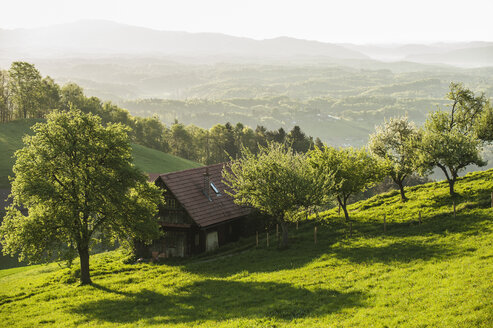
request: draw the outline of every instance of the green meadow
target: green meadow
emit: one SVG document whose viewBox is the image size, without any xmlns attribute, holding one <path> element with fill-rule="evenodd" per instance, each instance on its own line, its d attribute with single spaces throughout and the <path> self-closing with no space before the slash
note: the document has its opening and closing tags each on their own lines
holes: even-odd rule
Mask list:
<svg viewBox="0 0 493 328">
<path fill-rule="evenodd" d="M 265 232 L 260 235 L 259 247 L 255 247 L 255 237 L 244 239 L 215 254 L 187 259 L 177 259 L 158 264 L 125 264 L 122 253 L 117 251 L 91 256 L 93 286 L 79 287 L 77 280 L 77 262 L 71 269 L 56 263 L 0 271 L 0 326 L 9 327 L 250 327 L 493 327 L 493 210 L 491 206 L 491 192 L 493 188 L 493 170 L 466 175 L 457 182 L 458 197 L 453 201 L 450 197 L 446 183 L 433 183 L 408 189 L 409 202 L 401 203 L 397 192 L 391 192 L 351 205 L 350 212 L 353 222 L 351 231 L 335 208 L 296 227 L 290 225 L 290 248 L 279 251 L 275 246 L 275 232 L 271 230 L 271 246 L 266 247 Z M 317 229 L 317 244 L 313 241 L 315 225 Z M 383 221 L 384 213 L 386 218 L 385 232 Z"/>
</svg>

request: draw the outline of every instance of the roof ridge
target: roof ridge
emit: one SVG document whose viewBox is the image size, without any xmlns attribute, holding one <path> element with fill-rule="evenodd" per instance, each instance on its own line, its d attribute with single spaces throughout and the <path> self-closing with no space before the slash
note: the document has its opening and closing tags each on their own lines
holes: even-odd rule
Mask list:
<svg viewBox="0 0 493 328">
<path fill-rule="evenodd" d="M 212 165 L 203 166 L 195 168 L 187 169 L 184 170 L 171 172 L 159 174 L 159 176 L 167 176 L 172 174 L 181 173 L 199 170 L 204 170 L 207 168 L 209 168 L 221 165 L 222 166 L 230 162 L 220 162 L 222 163 L 210 164 Z"/>
</svg>

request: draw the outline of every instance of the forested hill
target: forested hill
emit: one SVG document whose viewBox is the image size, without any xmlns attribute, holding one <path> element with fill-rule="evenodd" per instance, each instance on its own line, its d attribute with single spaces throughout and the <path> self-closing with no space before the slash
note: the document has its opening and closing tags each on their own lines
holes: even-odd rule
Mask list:
<svg viewBox="0 0 493 328">
<path fill-rule="evenodd" d="M 436 71 L 433 78 L 423 79 L 429 72 L 416 72 L 398 73 L 387 70 L 370 71 L 336 67 L 247 67 L 235 69 L 231 66 L 224 66 L 225 70 L 213 68 L 204 69 L 204 77 L 213 77 L 214 70 L 218 76 L 207 84 L 189 89 L 205 97 L 181 100 L 159 99 L 145 99 L 120 102 L 128 111 L 110 102 L 103 102 L 100 98 L 87 96 L 79 85 L 71 82 L 61 86 L 48 76 L 44 78 L 34 65 L 23 62 L 14 62 L 8 71 L 0 71 L 0 122 L 26 118 L 42 118 L 54 108 L 65 110 L 74 107 L 100 116 L 104 124 L 111 122 L 125 124 L 132 128 L 131 137 L 135 143 L 204 164 L 219 163 L 236 157 L 243 145 L 253 152 L 270 141 L 285 142 L 301 153 L 323 143 L 334 146 L 361 146 L 366 144 L 369 135 L 375 131 L 375 126 L 392 117 L 405 115 L 419 126 L 423 123 L 429 112 L 437 108 L 445 108 L 450 104 L 446 97 L 451 79 L 456 76 L 467 82 L 477 92 L 485 91 L 486 97 L 493 93 L 493 81 L 488 69 L 475 70 Z M 29 80 L 31 84 L 29 88 L 20 89 L 13 87 L 24 79 Z M 311 131 L 309 136 L 302 131 Z M 115 73 L 122 72 L 116 67 Z M 112 78 L 119 79 L 118 73 Z"/>
<path fill-rule="evenodd" d="M 57 60 L 32 60 L 43 74 L 48 74 L 62 85 L 67 82 L 74 82 L 83 87 L 86 95 L 112 101 L 135 116 L 152 117 L 155 113 L 168 127 L 176 120 L 186 125 L 191 124 L 208 129 L 217 123 L 240 122 L 253 128 L 260 124 L 269 129 L 277 129 L 281 127 L 286 131 L 297 125 L 303 130 L 329 144 L 359 146 L 365 144 L 369 133 L 385 119 L 396 116 L 406 115 L 420 126 L 429 112 L 446 105 L 445 97 L 451 82 L 461 82 L 476 92 L 484 92 L 488 97 L 493 94 L 493 68 L 461 69 L 452 67 L 419 65 L 407 62 L 385 63 L 336 64 L 324 62 L 311 63 L 278 63 L 274 64 L 256 63 L 238 64 L 223 62 L 212 65 L 186 62 L 178 58 L 123 58 L 109 57 L 84 59 L 68 58 Z M 3 67 L 7 70 L 9 63 L 5 63 Z"/>
</svg>

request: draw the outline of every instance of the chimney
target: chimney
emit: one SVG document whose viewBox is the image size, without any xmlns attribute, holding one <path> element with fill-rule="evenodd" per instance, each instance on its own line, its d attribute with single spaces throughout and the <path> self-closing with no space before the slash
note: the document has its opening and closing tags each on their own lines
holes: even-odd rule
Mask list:
<svg viewBox="0 0 493 328">
<path fill-rule="evenodd" d="M 206 167 L 206 171 L 203 175 L 204 184 L 203 187 L 203 192 L 207 198 L 211 201 L 211 198 L 209 193 L 210 191 L 210 177 L 208 169 L 208 167 Z"/>
</svg>

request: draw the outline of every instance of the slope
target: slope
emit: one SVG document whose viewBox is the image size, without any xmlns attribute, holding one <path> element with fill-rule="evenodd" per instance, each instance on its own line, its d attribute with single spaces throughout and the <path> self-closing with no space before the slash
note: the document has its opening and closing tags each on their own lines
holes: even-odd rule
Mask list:
<svg viewBox="0 0 493 328">
<path fill-rule="evenodd" d="M 322 214 L 318 226 L 317 244 L 313 238 L 315 220 L 301 225 L 299 230 L 291 228 L 291 248 L 281 251 L 274 247 L 266 248 L 265 234 L 261 233 L 260 246 L 245 250 L 245 246 L 256 244 L 254 238 L 245 240 L 234 246 L 243 251 L 224 256 L 169 261 L 163 264 L 123 264 L 121 253 L 115 252 L 94 256 L 92 262 L 94 286 L 76 287 L 77 268 L 60 268 L 55 264 L 18 271 L 0 271 L 0 322 L 6 326 L 28 327 L 41 325 L 73 327 L 160 327 L 478 327 L 493 327 L 493 265 L 493 210 L 490 205 L 493 186 L 493 170 L 466 175 L 457 183 L 456 216 L 445 183 L 433 183 L 412 188 L 408 191 L 409 201 L 403 204 L 395 192 L 380 195 L 366 201 L 353 204 L 350 208 L 353 219 L 352 236 L 348 235 L 347 227 L 335 209 Z M 382 219 L 384 212 L 387 216 L 388 227 L 384 233 Z M 423 223 L 419 226 L 418 218 L 420 210 Z"/>
</svg>

